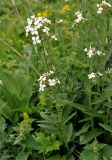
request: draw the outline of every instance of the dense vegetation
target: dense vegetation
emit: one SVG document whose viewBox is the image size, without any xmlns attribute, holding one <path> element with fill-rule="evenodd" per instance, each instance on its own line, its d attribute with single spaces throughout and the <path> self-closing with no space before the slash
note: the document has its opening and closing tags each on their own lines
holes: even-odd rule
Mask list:
<svg viewBox="0 0 112 160">
<path fill-rule="evenodd" d="M 112 0 L 105 1 L 97 0 L 15 0 L 1 0 L 0 3 L 0 160 L 112 160 Z"/>
</svg>

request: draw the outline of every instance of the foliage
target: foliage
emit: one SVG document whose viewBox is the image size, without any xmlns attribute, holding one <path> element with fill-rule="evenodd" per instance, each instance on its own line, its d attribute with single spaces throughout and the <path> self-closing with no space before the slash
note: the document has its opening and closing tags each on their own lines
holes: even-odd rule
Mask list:
<svg viewBox="0 0 112 160">
<path fill-rule="evenodd" d="M 91 1 L 85 0 L 62 0 L 58 1 L 54 0 L 13 0 L 9 1 L 5 0 L 0 2 L 0 75 L 0 160 L 7 160 L 11 159 L 20 160 L 91 160 L 112 160 L 112 84 L 112 11 L 112 4 L 111 0 L 106 1 L 92 0 Z"/>
</svg>

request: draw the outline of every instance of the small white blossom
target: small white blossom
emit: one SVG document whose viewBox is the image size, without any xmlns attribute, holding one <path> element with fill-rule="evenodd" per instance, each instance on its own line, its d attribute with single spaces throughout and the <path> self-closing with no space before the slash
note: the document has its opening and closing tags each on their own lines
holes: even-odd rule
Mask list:
<svg viewBox="0 0 112 160">
<path fill-rule="evenodd" d="M 50 70 L 49 72 L 45 73 L 39 77 L 41 78 L 38 79 L 39 83 L 39 91 L 43 91 L 42 92 L 44 91 L 46 86 L 51 86 L 49 87 L 54 86 L 57 84 L 60 84 L 60 81 L 55 77 L 53 77 L 54 71 L 52 71 Z"/>
<path fill-rule="evenodd" d="M 89 74 L 88 77 L 90 79 L 94 79 L 96 77 L 96 73 L 93 72 Z"/>
<path fill-rule="evenodd" d="M 48 36 L 49 34 L 49 28 L 45 26 L 43 29 L 43 33 L 44 31 Z"/>
<path fill-rule="evenodd" d="M 55 86 L 57 83 L 60 84 L 60 81 L 57 79 L 49 79 L 48 82 L 49 86 Z"/>
<path fill-rule="evenodd" d="M 102 14 L 102 12 L 106 9 L 108 9 L 112 7 L 110 3 L 108 3 L 104 0 L 99 4 L 97 4 L 97 9 L 98 7 L 97 14 Z"/>
<path fill-rule="evenodd" d="M 84 51 L 87 52 L 87 55 L 90 59 L 93 55 L 94 57 L 95 52 L 95 48 L 90 46 L 90 48 L 89 49 L 85 48 Z"/>
<path fill-rule="evenodd" d="M 99 76 L 103 76 L 103 74 L 99 72 L 97 73 Z"/>
<path fill-rule="evenodd" d="M 82 13 L 79 11 L 78 10 L 75 14 L 76 18 L 74 22 L 74 24 L 78 24 L 82 21 L 85 21 L 87 19 L 83 18 L 83 17 Z"/>
<path fill-rule="evenodd" d="M 60 19 L 55 22 L 58 24 L 59 24 L 63 22 L 63 19 Z"/>
<path fill-rule="evenodd" d="M 53 73 L 55 72 L 50 70 L 49 73 L 51 74 L 55 74 Z"/>
<path fill-rule="evenodd" d="M 94 80 L 93 81 L 99 77 L 102 77 L 103 75 L 103 74 L 99 72 L 95 73 L 93 72 L 89 74 L 88 73 L 88 77 L 90 80 Z"/>
<path fill-rule="evenodd" d="M 96 53 L 98 56 L 105 55 L 107 55 L 101 51 L 97 51 Z"/>
<path fill-rule="evenodd" d="M 96 49 L 95 48 L 90 46 L 90 48 L 89 49 L 85 48 L 84 50 L 86 53 L 88 57 L 89 58 L 90 58 L 96 55 L 100 56 L 105 55 L 107 55 L 101 51 L 96 51 Z"/>
<path fill-rule="evenodd" d="M 39 91 L 42 91 L 42 93 L 45 89 L 46 85 L 41 83 L 39 85 Z"/>
<path fill-rule="evenodd" d="M 106 72 L 108 74 L 112 74 L 112 68 L 109 69 L 109 67 Z"/>
<path fill-rule="evenodd" d="M 49 86 L 55 86 L 56 82 L 56 80 L 54 79 L 50 79 L 48 80 Z"/>
<path fill-rule="evenodd" d="M 56 36 L 54 35 L 50 37 L 52 38 L 52 39 L 56 41 L 58 40 Z"/>
</svg>

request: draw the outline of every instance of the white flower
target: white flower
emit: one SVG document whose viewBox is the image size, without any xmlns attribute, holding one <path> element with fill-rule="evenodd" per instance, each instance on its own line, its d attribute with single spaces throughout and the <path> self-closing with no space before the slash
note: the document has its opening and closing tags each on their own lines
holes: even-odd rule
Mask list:
<svg viewBox="0 0 112 160">
<path fill-rule="evenodd" d="M 41 83 L 40 83 L 39 87 L 39 91 L 42 91 L 42 93 L 45 89 L 46 85 Z"/>
<path fill-rule="evenodd" d="M 97 73 L 99 76 L 103 76 L 103 74 L 99 72 Z"/>
<path fill-rule="evenodd" d="M 91 72 L 93 73 L 88 74 L 88 78 L 91 80 L 94 80 L 98 77 L 100 77 L 104 75 L 98 71 L 97 73 Z"/>
<path fill-rule="evenodd" d="M 49 86 L 55 86 L 56 82 L 56 80 L 54 79 L 50 79 L 48 80 Z"/>
<path fill-rule="evenodd" d="M 111 4 L 108 3 L 104 0 L 99 4 L 97 4 L 97 9 L 98 7 L 97 14 L 102 14 L 102 13 L 104 9 L 108 9 L 112 7 Z"/>
<path fill-rule="evenodd" d="M 39 36 L 34 37 L 34 35 L 32 38 L 33 44 L 37 44 L 41 43 L 41 39 L 40 41 Z"/>
<path fill-rule="evenodd" d="M 89 74 L 88 77 L 90 79 L 94 79 L 96 77 L 96 73 L 93 72 Z"/>
<path fill-rule="evenodd" d="M 97 13 L 100 14 L 102 13 L 103 9 L 102 7 L 99 7 Z"/>
<path fill-rule="evenodd" d="M 101 51 L 97 51 L 96 53 L 98 56 L 107 55 Z"/>
<path fill-rule="evenodd" d="M 55 72 L 50 70 L 49 73 L 51 74 L 55 74 L 53 73 Z"/>
<path fill-rule="evenodd" d="M 52 78 L 52 77 L 54 73 L 55 72 L 50 70 L 49 72 L 45 73 L 39 77 L 41 78 L 38 79 L 39 83 L 39 91 L 43 91 L 42 92 L 44 91 L 46 86 L 50 86 L 51 87 L 57 85 L 55 84 L 60 84 L 60 82 L 56 77 Z"/>
<path fill-rule="evenodd" d="M 50 79 L 48 80 L 49 86 L 55 86 L 57 83 L 60 84 L 60 82 L 57 78 L 55 79 Z"/>
<path fill-rule="evenodd" d="M 49 34 L 49 28 L 45 26 L 44 25 L 43 32 L 46 33 L 48 36 Z"/>
<path fill-rule="evenodd" d="M 90 46 L 90 48 L 89 49 L 85 48 L 84 50 L 89 58 L 90 58 L 96 55 L 100 56 L 105 55 L 107 55 L 101 51 L 96 51 L 96 49 L 95 48 Z"/>
<path fill-rule="evenodd" d="M 79 11 L 78 10 L 75 14 L 76 18 L 74 22 L 74 24 L 77 24 L 81 22 L 82 21 L 86 20 L 87 19 L 83 18 L 82 13 Z"/>
<path fill-rule="evenodd" d="M 112 68 L 109 69 L 109 67 L 106 72 L 108 74 L 112 74 Z"/>
<path fill-rule="evenodd" d="M 104 5 L 110 8 L 111 6 L 112 5 L 108 3 L 104 0 L 102 1 L 102 5 Z"/>
<path fill-rule="evenodd" d="M 63 19 L 60 19 L 55 22 L 58 24 L 59 24 L 63 22 Z"/>
<path fill-rule="evenodd" d="M 50 37 L 52 38 L 52 39 L 56 41 L 58 40 L 56 36 L 54 35 Z"/>
<path fill-rule="evenodd" d="M 40 77 L 38 81 L 43 82 L 46 80 L 46 75 L 44 74 L 41 76 Z"/>
<path fill-rule="evenodd" d="M 95 48 L 90 46 L 90 48 L 89 49 L 85 48 L 84 51 L 87 52 L 87 55 L 90 59 L 93 55 L 94 57 L 95 52 Z"/>
<path fill-rule="evenodd" d="M 29 32 L 32 37 L 33 44 L 37 44 L 41 43 L 40 36 L 39 35 L 41 30 L 44 34 L 45 32 L 48 37 L 49 35 L 49 31 L 48 24 L 52 24 L 50 23 L 52 22 L 45 17 L 35 17 L 35 15 L 31 16 L 31 18 L 28 18 L 27 21 L 28 25 L 26 27 L 26 36 L 30 35 L 29 34 Z"/>
</svg>

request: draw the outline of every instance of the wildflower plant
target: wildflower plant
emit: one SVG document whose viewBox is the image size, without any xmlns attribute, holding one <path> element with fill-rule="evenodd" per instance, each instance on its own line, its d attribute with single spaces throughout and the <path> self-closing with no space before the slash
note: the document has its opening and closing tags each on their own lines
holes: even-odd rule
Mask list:
<svg viewBox="0 0 112 160">
<path fill-rule="evenodd" d="M 2 32 L 0 42 L 8 48 L 0 47 L 1 51 L 0 72 L 0 117 L 4 117 L 6 121 L 6 129 L 1 127 L 0 132 L 3 137 L 6 136 L 0 146 L 0 156 L 4 158 L 5 152 L 10 159 L 37 160 L 91 160 L 107 160 L 112 157 L 112 119 L 112 58 L 112 34 L 111 30 L 112 26 L 111 9 L 111 1 L 100 1 L 96 0 L 92 1 L 79 0 L 73 1 L 74 0 L 59 1 L 45 0 L 39 1 L 37 6 L 37 1 L 29 0 L 23 2 L 12 0 L 13 7 L 9 5 L 10 15 L 8 19 L 5 10 L 0 14 L 0 28 Z M 17 16 L 20 23 L 17 25 Z M 2 25 L 4 20 L 6 21 L 3 27 Z M 10 27 L 6 29 L 6 23 Z M 5 0 L 3 1 L 8 4 L 9 2 Z M 14 21 L 12 26 L 12 16 Z M 50 13 L 48 12 L 48 8 L 50 8 Z"/>
</svg>

